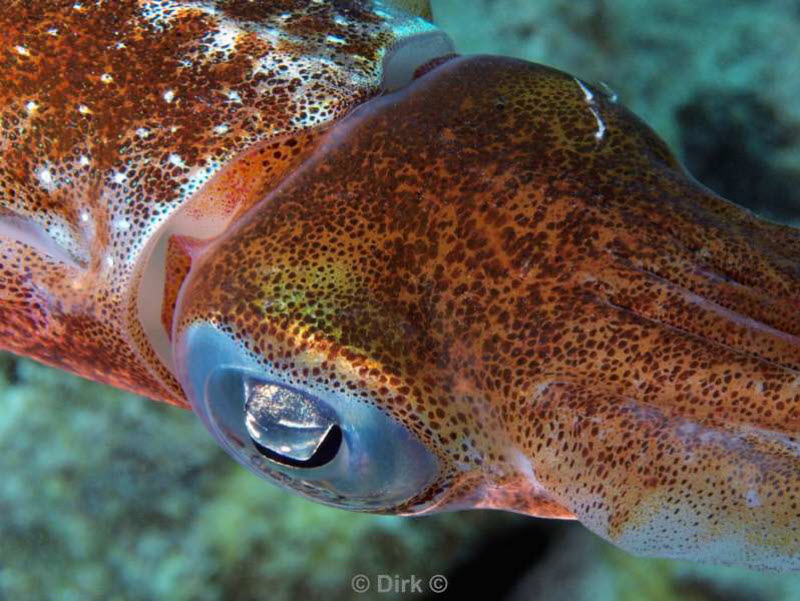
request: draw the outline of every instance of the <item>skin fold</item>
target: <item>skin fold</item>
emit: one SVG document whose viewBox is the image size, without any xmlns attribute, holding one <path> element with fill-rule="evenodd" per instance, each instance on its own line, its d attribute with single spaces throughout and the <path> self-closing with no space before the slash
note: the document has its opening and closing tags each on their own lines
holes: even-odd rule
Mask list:
<svg viewBox="0 0 800 601">
<path fill-rule="evenodd" d="M 294 390 L 317 388 L 354 398 L 397 423 L 436 458 L 436 476 L 404 500 L 375 509 L 384 513 L 411 514 L 476 507 L 510 510 L 543 517 L 576 518 L 603 537 L 634 553 L 781 569 L 800 569 L 798 419 L 800 384 L 800 236 L 795 229 L 763 221 L 695 183 L 652 130 L 604 93 L 569 75 L 527 62 L 497 57 L 468 57 L 439 61 L 402 89 L 381 95 L 379 71 L 361 89 L 349 84 L 326 120 L 284 128 L 265 140 L 252 133 L 196 148 L 221 154 L 218 172 L 194 188 L 171 185 L 182 177 L 160 170 L 157 179 L 176 200 L 154 223 L 133 218 L 137 205 L 107 203 L 104 185 L 122 148 L 112 144 L 104 168 L 82 174 L 66 161 L 61 171 L 72 179 L 66 196 L 19 193 L 36 178 L 41 156 L 79 156 L 58 136 L 50 146 L 4 126 L 0 218 L 39 219 L 45 232 L 59 218 L 79 232 L 81 202 L 91 210 L 92 244 L 59 244 L 63 256 L 0 233 L 0 339 L 4 348 L 176 404 L 188 405 L 188 332 L 201 325 L 225 334 L 257 365 Z M 172 233 L 165 245 L 163 285 L 146 292 L 157 298 L 174 356 L 160 355 L 137 310 L 142 281 L 148 282 L 149 239 L 186 206 L 202 231 L 222 207 L 226 219 L 213 237 Z M 99 234 L 121 213 L 137 224 L 136 233 L 108 239 Z M 152 163 L 132 161 L 130 190 L 147 185 Z M 127 255 L 121 273 L 105 263 L 110 248 Z M 165 138 L 154 150 L 168 159 L 178 143 Z M 12 132 L 28 143 L 27 158 L 19 158 Z M 107 139 L 81 130 L 75 145 Z M 115 136 L 144 127 L 132 117 Z M 164 197 L 145 189 L 137 198 L 162 202 Z M 291 102 L 277 105 L 285 116 L 297 107 Z M 18 111 L 32 101 L 16 93 Z M 78 92 L 65 80 L 66 97 Z M 428 9 L 404 2 L 423 16 Z"/>
</svg>

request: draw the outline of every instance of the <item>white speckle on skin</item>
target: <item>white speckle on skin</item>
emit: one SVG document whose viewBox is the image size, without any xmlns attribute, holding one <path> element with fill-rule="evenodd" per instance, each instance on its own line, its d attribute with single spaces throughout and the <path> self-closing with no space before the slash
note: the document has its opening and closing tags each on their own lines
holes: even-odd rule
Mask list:
<svg viewBox="0 0 800 601">
<path fill-rule="evenodd" d="M 92 113 L 91 109 L 88 106 L 84 105 L 79 105 L 78 108 L 79 113 L 84 114 L 82 115 L 87 115 Z"/>
<path fill-rule="evenodd" d="M 123 184 L 127 178 L 127 177 L 124 173 L 118 172 L 113 175 L 112 181 L 116 184 Z"/>
<path fill-rule="evenodd" d="M 48 192 L 52 192 L 57 189 L 59 183 L 54 174 L 50 165 L 46 164 L 39 167 L 34 172 L 39 185 Z"/>
<path fill-rule="evenodd" d="M 113 82 L 113 77 L 112 75 L 108 73 L 104 73 L 100 78 L 101 82 L 107 84 L 109 84 Z"/>
<path fill-rule="evenodd" d="M 590 107 L 590 110 L 594 116 L 596 120 L 598 125 L 598 129 L 595 134 L 595 138 L 599 141 L 603 139 L 606 131 L 606 126 L 598 111 L 596 107 Z"/>
<path fill-rule="evenodd" d="M 56 28 L 49 28 L 47 31 L 48 34 L 52 36 L 55 36 L 59 34 L 59 30 Z"/>
<path fill-rule="evenodd" d="M 82 154 L 79 158 L 79 164 L 84 167 L 89 165 L 90 161 L 88 157 Z"/>
<path fill-rule="evenodd" d="M 177 154 L 173 153 L 173 154 L 169 155 L 168 160 L 170 164 L 180 167 L 185 168 L 186 166 L 181 156 Z"/>
<path fill-rule="evenodd" d="M 216 29 L 211 36 L 210 45 L 212 49 L 221 52 L 223 56 L 223 60 L 228 60 L 235 49 L 240 33 L 238 29 L 223 21 L 219 25 L 219 29 Z"/>
<path fill-rule="evenodd" d="M 175 97 L 175 94 L 173 90 L 168 90 L 163 94 L 163 98 L 167 103 L 171 103 Z"/>
<path fill-rule="evenodd" d="M 329 42 L 329 43 L 340 44 L 346 44 L 346 40 L 345 39 L 338 36 L 332 35 L 328 35 L 325 40 Z"/>
<path fill-rule="evenodd" d="M 219 135 L 223 135 L 229 131 L 229 128 L 227 124 L 222 124 L 215 127 L 214 128 L 214 132 Z"/>
<path fill-rule="evenodd" d="M 531 487 L 531 489 L 540 494 L 548 494 L 546 490 L 542 485 L 538 479 L 530 459 L 523 453 L 515 448 L 509 449 L 510 462 L 524 475 Z"/>
<path fill-rule="evenodd" d="M 753 488 L 749 488 L 746 494 L 746 503 L 749 508 L 760 507 L 761 505 L 761 501 L 757 491 Z"/>
<path fill-rule="evenodd" d="M 26 56 L 30 56 L 30 52 L 27 48 L 23 46 L 18 45 L 14 47 L 16 51 L 19 55 Z"/>
<path fill-rule="evenodd" d="M 29 114 L 31 114 L 35 112 L 39 107 L 38 103 L 34 101 L 29 101 L 26 105 L 26 109 Z"/>
<path fill-rule="evenodd" d="M 88 212 L 84 211 L 80 214 L 80 218 L 83 223 L 85 223 L 89 222 L 90 218 L 90 216 Z"/>
<path fill-rule="evenodd" d="M 601 81 L 600 84 L 608 95 L 608 98 L 611 103 L 619 103 L 619 94 L 614 90 L 611 87 L 607 82 Z"/>
<path fill-rule="evenodd" d="M 700 428 L 698 424 L 694 422 L 690 421 L 685 421 L 677 428 L 677 432 L 683 436 L 689 437 L 694 435 L 700 432 Z"/>
<path fill-rule="evenodd" d="M 238 92 L 234 91 L 230 91 L 227 93 L 227 97 L 230 101 L 235 102 L 241 103 L 241 97 Z"/>
<path fill-rule="evenodd" d="M 114 222 L 114 227 L 119 230 L 122 231 L 126 231 L 130 229 L 131 225 L 129 221 L 125 219 L 120 219 Z"/>
<path fill-rule="evenodd" d="M 141 127 L 136 130 L 136 132 L 137 136 L 141 138 L 147 138 L 150 134 L 149 130 L 145 128 Z"/>
<path fill-rule="evenodd" d="M 594 117 L 597 123 L 597 129 L 595 133 L 595 137 L 598 142 L 602 141 L 607 130 L 606 125 L 600 114 L 595 102 L 595 97 L 593 93 L 582 81 L 577 78 L 573 78 L 584 95 L 584 99 L 589 106 L 589 110 Z"/>
<path fill-rule="evenodd" d="M 587 103 L 594 103 L 594 95 L 591 91 L 580 79 L 574 78 L 574 79 L 584 94 L 585 99 Z"/>
<path fill-rule="evenodd" d="M 551 384 L 551 382 L 545 382 L 536 386 L 534 390 L 534 398 L 538 398 L 545 393 Z"/>
</svg>

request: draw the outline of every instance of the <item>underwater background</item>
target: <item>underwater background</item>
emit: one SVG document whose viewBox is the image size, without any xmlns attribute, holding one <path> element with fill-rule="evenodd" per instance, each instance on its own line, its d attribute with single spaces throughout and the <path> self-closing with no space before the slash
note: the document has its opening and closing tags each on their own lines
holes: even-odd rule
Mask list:
<svg viewBox="0 0 800 601">
<path fill-rule="evenodd" d="M 727 600 L 768 601 L 800 598 L 800 576 L 632 557 L 603 542 L 576 523 L 548 521 L 496 512 L 467 512 L 412 519 L 354 514 L 315 505 L 260 481 L 228 458 L 192 414 L 80 379 L 7 354 L 0 354 L 0 601 L 74 601 L 205 600 L 250 601 L 384 599 L 601 600 Z M 437 21 L 454 39 L 460 52 L 512 55 L 558 67 L 592 82 L 605 82 L 665 139 L 697 178 L 717 192 L 774 220 L 800 223 L 800 2 L 787 0 L 433 0 Z M 353 579 L 360 574 L 370 580 L 372 590 L 362 595 L 353 590 Z M 437 575 L 447 578 L 447 591 L 431 593 L 428 579 Z M 402 579 L 420 578 L 422 593 L 409 582 L 406 594 L 401 593 Z M 380 582 L 393 591 L 378 592 Z"/>
</svg>

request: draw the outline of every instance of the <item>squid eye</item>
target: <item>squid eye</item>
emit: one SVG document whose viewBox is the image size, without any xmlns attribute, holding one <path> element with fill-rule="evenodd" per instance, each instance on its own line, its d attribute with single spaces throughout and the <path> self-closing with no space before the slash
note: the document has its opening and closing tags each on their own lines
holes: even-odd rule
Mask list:
<svg viewBox="0 0 800 601">
<path fill-rule="evenodd" d="M 258 357 L 247 352 L 230 336 L 210 325 L 197 323 L 175 337 L 175 356 L 180 380 L 194 409 L 223 448 L 239 462 L 260 476 L 324 503 L 352 509 L 377 511 L 394 507 L 423 492 L 435 480 L 438 473 L 438 460 L 413 433 L 375 405 L 350 393 L 326 388 L 313 381 L 289 381 L 286 375 Z"/>
<path fill-rule="evenodd" d="M 248 433 L 257 450 L 266 457 L 280 464 L 300 468 L 320 467 L 332 461 L 340 450 L 342 442 L 342 432 L 332 413 L 303 395 L 278 386 L 247 378 L 245 382 L 245 420 Z"/>
</svg>

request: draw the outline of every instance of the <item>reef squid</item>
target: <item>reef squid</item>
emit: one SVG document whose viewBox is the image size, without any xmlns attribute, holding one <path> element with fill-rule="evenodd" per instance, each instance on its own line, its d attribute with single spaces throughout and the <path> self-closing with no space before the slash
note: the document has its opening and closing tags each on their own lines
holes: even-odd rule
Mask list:
<svg viewBox="0 0 800 601">
<path fill-rule="evenodd" d="M 602 537 L 635 554 L 792 570 L 800 568 L 800 238 L 797 229 L 768 222 L 716 195 L 693 179 L 657 135 L 602 88 L 545 66 L 503 57 L 457 55 L 449 38 L 433 24 L 427 0 L 6 0 L 0 16 L 0 348 L 195 412 L 227 453 L 258 476 L 317 501 L 350 510 L 405 515 L 488 507 L 548 518 L 576 519 Z"/>
</svg>

